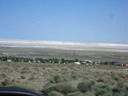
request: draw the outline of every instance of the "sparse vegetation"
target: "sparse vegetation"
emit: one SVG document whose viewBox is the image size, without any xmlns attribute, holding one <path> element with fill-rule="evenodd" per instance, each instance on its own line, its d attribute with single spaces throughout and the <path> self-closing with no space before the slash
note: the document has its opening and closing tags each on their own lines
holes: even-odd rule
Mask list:
<svg viewBox="0 0 128 96">
<path fill-rule="evenodd" d="M 57 64 L 56 58 L 52 59 L 51 59 L 47 57 L 47 59 L 56 61 L 56 63 L 37 62 L 33 63 L 28 63 L 26 58 L 26 62 L 19 62 L 20 60 L 16 62 L 10 62 L 0 61 L 0 86 L 4 86 L 5 87 L 9 86 L 14 87 L 19 87 L 33 89 L 39 91 L 45 92 L 46 93 L 50 96 L 127 96 L 128 94 L 128 74 L 127 70 L 123 70 L 122 70 L 120 66 L 110 65 L 93 65 L 89 65 L 81 64 L 83 65 L 67 64 Z M 66 57 L 68 55 L 70 54 L 66 53 Z M 68 60 L 69 59 L 65 57 L 66 59 L 64 60 Z M 69 61 L 73 59 L 71 58 L 70 57 Z M 127 69 L 127 67 L 124 67 L 124 69 Z M 24 58 L 18 57 L 22 59 Z M 27 58 L 29 57 L 24 57 Z"/>
<path fill-rule="evenodd" d="M 49 93 L 53 91 L 61 92 L 62 94 L 66 94 L 71 93 L 76 91 L 76 89 L 69 84 L 67 83 L 60 83 L 56 84 L 52 84 L 45 89 L 46 93 Z"/>
<path fill-rule="evenodd" d="M 78 92 L 69 93 L 68 96 L 86 96 L 84 94 L 78 91 Z"/>
<path fill-rule="evenodd" d="M 56 77 L 55 75 L 51 81 L 51 83 L 59 83 L 68 81 L 68 78 L 64 77 L 66 76 L 60 75 L 56 75 Z"/>
<path fill-rule="evenodd" d="M 112 96 L 112 94 L 114 94 L 113 96 L 125 96 L 125 94 L 127 94 L 128 87 L 127 85 L 128 83 L 127 78 L 128 80 L 128 75 L 127 71 L 123 71 L 115 69 L 111 70 L 100 69 L 96 67 L 95 70 L 92 66 L 78 65 L 72 65 L 48 64 L 45 65 L 45 70 L 43 69 L 44 65 L 39 63 L 31 64 L 31 65 L 26 63 L 22 64 L 23 63 L 8 63 L 2 62 L 0 65 L 0 78 L 1 86 L 11 86 L 18 87 L 29 88 L 37 90 L 41 90 L 46 93 L 52 96 L 51 94 L 57 94 L 67 96 L 75 96 L 79 94 L 79 96 L 101 96 L 99 95 L 106 96 Z"/>
<path fill-rule="evenodd" d="M 48 96 L 65 96 L 61 93 L 56 91 L 52 91 L 51 94 L 50 92 Z"/>
<path fill-rule="evenodd" d="M 87 81 L 81 82 L 79 83 L 77 89 L 78 87 L 78 90 L 84 93 L 92 90 L 93 87 L 95 83 L 95 81 L 89 81 L 85 80 Z"/>
</svg>

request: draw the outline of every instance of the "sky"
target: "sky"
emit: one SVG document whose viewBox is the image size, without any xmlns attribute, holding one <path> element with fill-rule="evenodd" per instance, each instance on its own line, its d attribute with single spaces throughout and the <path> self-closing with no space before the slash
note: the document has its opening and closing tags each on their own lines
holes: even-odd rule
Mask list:
<svg viewBox="0 0 128 96">
<path fill-rule="evenodd" d="M 64 41 L 68 41 L 87 42 L 96 42 L 117 43 L 128 43 L 128 10 L 128 0 L 0 0 L 0 39 L 4 39 L 33 40 L 43 40 Z"/>
</svg>

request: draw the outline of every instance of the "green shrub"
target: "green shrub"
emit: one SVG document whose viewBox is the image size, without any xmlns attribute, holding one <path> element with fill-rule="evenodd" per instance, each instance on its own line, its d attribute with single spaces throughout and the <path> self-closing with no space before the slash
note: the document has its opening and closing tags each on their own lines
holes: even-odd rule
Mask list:
<svg viewBox="0 0 128 96">
<path fill-rule="evenodd" d="M 47 89 L 54 85 L 54 84 L 47 82 L 49 83 L 47 83 L 42 87 L 45 89 Z"/>
<path fill-rule="evenodd" d="M 112 92 L 112 91 L 109 85 L 104 84 L 100 84 L 96 86 L 95 89 L 95 95 L 98 96 L 108 96 L 109 93 L 110 96 L 112 95 Z M 110 94 L 111 94 L 111 95 L 110 95 Z"/>
<path fill-rule="evenodd" d="M 111 73 L 111 76 L 113 80 L 117 81 L 120 77 L 115 73 Z"/>
<path fill-rule="evenodd" d="M 103 83 L 110 85 L 111 86 L 115 86 L 116 83 L 115 80 L 113 80 L 109 78 Z"/>
<path fill-rule="evenodd" d="M 121 89 L 119 88 L 113 88 L 113 96 L 125 96 L 125 92 L 121 91 Z M 126 94 L 126 96 L 127 96 L 127 95 Z"/>
<path fill-rule="evenodd" d="M 12 81 L 14 80 L 12 80 L 8 78 L 6 79 L 2 82 L 1 83 L 2 86 L 5 86 L 10 85 L 15 82 Z"/>
<path fill-rule="evenodd" d="M 97 79 L 97 82 L 105 82 L 105 78 L 101 77 Z"/>
<path fill-rule="evenodd" d="M 121 81 L 117 82 L 117 83 L 116 87 L 112 89 L 113 93 L 113 96 L 128 96 L 124 94 L 127 94 L 127 87 L 125 87 L 124 83 Z"/>
<path fill-rule="evenodd" d="M 92 75 L 87 75 L 83 76 L 83 80 L 94 80 L 95 78 L 93 75 L 95 74 Z"/>
<path fill-rule="evenodd" d="M 58 76 L 54 76 L 52 80 L 49 82 L 54 83 L 59 83 L 68 81 L 67 78 L 61 75 L 56 75 Z"/>
<path fill-rule="evenodd" d="M 77 90 L 69 84 L 65 83 L 62 84 L 60 84 L 56 86 L 57 91 L 63 93 L 63 94 L 67 94 L 73 92 L 75 92 Z"/>
<path fill-rule="evenodd" d="M 102 84 L 99 84 L 95 87 L 97 88 L 106 89 L 107 91 L 111 91 L 111 87 L 109 85 L 101 83 Z"/>
<path fill-rule="evenodd" d="M 78 92 L 69 93 L 67 96 L 86 96 L 84 94 L 78 91 Z"/>
<path fill-rule="evenodd" d="M 128 96 L 128 83 L 126 86 L 125 96 Z"/>
<path fill-rule="evenodd" d="M 89 91 L 91 91 L 95 83 L 95 81 L 86 81 L 79 83 L 77 87 L 79 91 L 84 92 L 82 93 Z"/>
<path fill-rule="evenodd" d="M 21 71 L 21 74 L 29 73 L 30 71 L 31 70 L 27 67 L 23 67 Z"/>
<path fill-rule="evenodd" d="M 65 83 L 61 83 L 59 84 L 54 84 L 45 89 L 46 93 L 49 93 L 53 91 L 62 92 L 60 93 L 66 94 L 71 93 L 76 91 L 76 88 L 73 87 L 69 84 Z"/>
<path fill-rule="evenodd" d="M 25 79 L 27 78 L 23 75 L 21 75 L 21 79 Z"/>
<path fill-rule="evenodd" d="M 97 88 L 96 91 L 96 96 L 103 96 L 106 92 L 107 94 L 107 90 L 105 89 Z"/>
<path fill-rule="evenodd" d="M 125 86 L 123 81 L 118 81 L 116 87 L 119 88 L 124 88 Z"/>
<path fill-rule="evenodd" d="M 71 77 L 73 80 L 78 80 L 79 78 L 78 72 L 77 74 L 75 73 L 76 74 L 72 74 Z"/>
<path fill-rule="evenodd" d="M 52 91 L 51 94 L 50 92 L 48 96 L 65 96 L 61 93 L 56 91 Z"/>
<path fill-rule="evenodd" d="M 103 96 L 112 96 L 112 93 L 110 92 L 106 92 L 108 93 L 103 94 Z"/>
<path fill-rule="evenodd" d="M 86 92 L 84 96 L 95 96 L 95 94 L 91 92 L 87 92 L 87 94 Z"/>
</svg>

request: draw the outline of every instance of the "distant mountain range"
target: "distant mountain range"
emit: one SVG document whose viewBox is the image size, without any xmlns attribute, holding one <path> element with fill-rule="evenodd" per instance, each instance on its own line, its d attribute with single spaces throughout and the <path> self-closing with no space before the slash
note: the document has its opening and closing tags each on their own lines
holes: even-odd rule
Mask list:
<svg viewBox="0 0 128 96">
<path fill-rule="evenodd" d="M 0 40 L 0 47 L 18 47 L 22 48 L 20 47 L 27 48 L 53 48 L 57 49 L 70 50 L 79 50 L 94 51 L 105 51 L 120 52 L 128 52 L 128 44 L 120 44 L 106 43 L 102 43 L 86 42 L 69 42 L 53 41 L 44 41 L 34 40 L 36 41 L 32 40 Z"/>
</svg>

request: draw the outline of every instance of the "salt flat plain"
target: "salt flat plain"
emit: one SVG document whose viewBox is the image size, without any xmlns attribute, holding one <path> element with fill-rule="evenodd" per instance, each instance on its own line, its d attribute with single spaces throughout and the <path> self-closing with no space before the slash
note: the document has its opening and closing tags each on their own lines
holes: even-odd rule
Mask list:
<svg viewBox="0 0 128 96">
<path fill-rule="evenodd" d="M 15 48 L 13 47 L 26 48 L 52 48 L 56 49 L 71 50 L 78 50 L 93 51 L 98 51 L 113 52 L 128 52 L 128 44 L 124 44 L 104 43 L 87 42 L 72 42 L 56 41 L 44 41 L 34 40 L 36 41 L 32 40 L 0 40 L 0 47 L 11 47 Z"/>
</svg>

